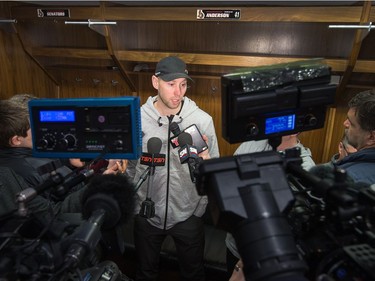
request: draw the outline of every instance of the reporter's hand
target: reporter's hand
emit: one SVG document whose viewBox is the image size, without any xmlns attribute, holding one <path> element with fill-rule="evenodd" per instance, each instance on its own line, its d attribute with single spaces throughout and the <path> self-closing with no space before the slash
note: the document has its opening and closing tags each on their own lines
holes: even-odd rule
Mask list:
<svg viewBox="0 0 375 281">
<path fill-rule="evenodd" d="M 246 281 L 245 278 L 245 276 L 243 270 L 243 263 L 241 259 L 240 259 L 235 266 L 235 267 L 229 280 L 230 281 Z"/>
<path fill-rule="evenodd" d="M 74 167 L 79 168 L 84 167 L 85 163 L 85 162 L 82 161 L 78 158 L 73 158 L 69 159 L 70 164 Z"/>
<path fill-rule="evenodd" d="M 124 173 L 126 170 L 128 164 L 128 160 L 114 159 L 110 159 L 106 170 L 102 173 L 105 174 L 111 174 Z"/>
<path fill-rule="evenodd" d="M 204 160 L 210 159 L 212 157 L 210 157 L 208 149 L 205 150 L 200 153 L 199 152 L 199 157 L 200 157 Z M 206 135 L 202 135 L 203 140 L 205 141 L 208 146 L 208 137 Z"/>
</svg>

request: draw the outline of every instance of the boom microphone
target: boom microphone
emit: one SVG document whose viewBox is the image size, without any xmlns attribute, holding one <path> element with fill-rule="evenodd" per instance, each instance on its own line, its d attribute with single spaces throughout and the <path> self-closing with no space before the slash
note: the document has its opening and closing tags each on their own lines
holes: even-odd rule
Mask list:
<svg viewBox="0 0 375 281">
<path fill-rule="evenodd" d="M 192 137 L 191 135 L 185 132 L 182 132 L 178 137 L 178 141 L 181 147 L 178 152 L 181 164 L 188 163 L 189 170 L 191 179 L 194 184 L 196 182 L 195 173 L 198 164 L 203 160 L 202 158 L 198 156 L 198 151 L 196 147 L 191 144 L 193 144 Z"/>
</svg>

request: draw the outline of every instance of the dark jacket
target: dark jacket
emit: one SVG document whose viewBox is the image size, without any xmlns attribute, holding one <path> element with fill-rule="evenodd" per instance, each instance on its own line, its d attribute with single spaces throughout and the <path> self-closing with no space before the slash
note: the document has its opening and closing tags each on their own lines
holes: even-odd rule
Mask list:
<svg viewBox="0 0 375 281">
<path fill-rule="evenodd" d="M 28 148 L 7 148 L 5 149 L 0 149 L 0 166 L 2 166 L 10 168 L 20 176 L 21 176 L 29 187 L 35 187 L 45 182 L 50 177 L 50 173 L 53 170 L 45 170 L 41 175 L 38 169 L 41 167 L 53 162 L 58 163 L 57 168 L 55 171 L 60 174 L 64 182 L 77 175 L 70 167 L 69 160 L 65 159 L 37 158 L 32 156 L 32 149 Z M 52 187 L 46 191 L 45 196 L 46 196 L 55 201 L 59 201 L 64 199 L 66 195 L 83 187 L 85 183 L 81 183 L 67 190 L 52 188 Z"/>
<path fill-rule="evenodd" d="M 38 171 L 38 168 L 57 159 L 43 158 L 37 158 L 32 156 L 32 149 L 28 148 L 8 148 L 4 149 L 0 149 L 0 166 L 9 167 L 22 177 L 27 184 L 32 187 L 36 186 L 45 181 L 49 176 L 48 174 L 40 175 Z M 67 161 L 64 160 L 61 162 L 62 166 L 56 170 L 64 177 L 72 172 L 71 168 L 67 166 L 66 167 Z"/>
<path fill-rule="evenodd" d="M 21 177 L 15 173 L 12 169 L 5 167 L 0 167 L 0 217 L 11 214 L 18 210 L 18 205 L 16 202 L 16 198 L 17 194 L 28 187 Z M 51 214 L 50 212 L 52 209 L 54 214 L 63 213 L 77 213 L 81 212 L 81 198 L 85 188 L 82 189 L 69 195 L 61 202 L 57 203 L 53 203 L 49 200 L 41 196 L 37 196 L 32 200 L 27 203 L 27 207 L 30 213 L 32 213 L 37 216 L 46 216 Z"/>
<path fill-rule="evenodd" d="M 375 184 L 375 148 L 367 148 L 351 154 L 336 163 L 337 167 L 346 170 L 349 176 L 356 182 L 362 182 L 370 184 Z"/>
</svg>

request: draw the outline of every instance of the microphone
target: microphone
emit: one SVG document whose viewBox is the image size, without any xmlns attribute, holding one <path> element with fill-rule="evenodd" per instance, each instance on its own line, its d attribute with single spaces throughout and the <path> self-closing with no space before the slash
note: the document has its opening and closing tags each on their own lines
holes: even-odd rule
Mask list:
<svg viewBox="0 0 375 281">
<path fill-rule="evenodd" d="M 27 203 L 45 191 L 45 190 L 53 188 L 57 186 L 57 190 L 64 193 L 71 188 L 82 182 L 94 174 L 94 170 L 89 170 L 70 179 L 65 182 L 65 178 L 59 173 L 55 171 L 52 171 L 49 178 L 41 184 L 35 187 L 30 187 L 24 190 L 17 194 L 16 202 L 19 203 L 19 208 L 18 213 L 22 216 L 27 215 L 27 209 L 25 204 Z"/>
<path fill-rule="evenodd" d="M 181 132 L 181 131 L 178 124 L 176 122 L 172 122 L 170 125 L 170 130 L 173 134 L 174 136 L 178 136 Z"/>
<path fill-rule="evenodd" d="M 139 214 L 142 217 L 147 218 L 151 218 L 155 216 L 155 205 L 150 196 L 152 189 L 152 184 L 155 171 L 155 166 L 165 166 L 165 154 L 160 154 L 162 143 L 161 138 L 153 137 L 148 140 L 147 147 L 148 153 L 142 153 L 140 163 L 149 166 L 147 191 L 146 195 L 146 199 L 142 202 L 141 207 Z M 140 180 L 146 180 L 141 177 Z"/>
<path fill-rule="evenodd" d="M 64 263 L 66 267 L 76 267 L 87 253 L 93 251 L 101 238 L 101 229 L 111 229 L 120 224 L 126 223 L 132 216 L 135 204 L 134 189 L 130 181 L 126 176 L 120 175 L 95 175 L 88 184 L 87 188 L 84 192 L 81 199 L 82 205 L 82 216 L 86 221 L 82 223 L 67 242 L 69 246 L 64 258 Z"/>
<path fill-rule="evenodd" d="M 196 147 L 191 144 L 193 144 L 192 137 L 189 133 L 183 132 L 178 136 L 178 141 L 181 147 L 178 152 L 179 154 L 180 162 L 181 164 L 188 163 L 189 170 L 191 179 L 194 184 L 196 182 L 195 173 L 196 170 L 199 163 L 203 161 L 203 159 L 202 158 L 198 156 L 198 151 Z"/>
<path fill-rule="evenodd" d="M 172 122 L 170 125 L 170 130 L 173 134 L 174 136 L 170 138 L 170 142 L 173 148 L 179 147 L 178 136 L 181 132 L 179 125 L 175 122 Z"/>
<path fill-rule="evenodd" d="M 66 194 L 69 190 L 89 178 L 95 174 L 95 170 L 94 169 L 90 169 L 83 172 L 82 172 L 66 181 L 62 184 L 56 187 L 56 189 L 55 189 L 57 194 L 62 195 Z"/>
<path fill-rule="evenodd" d="M 110 174 L 102 175 L 96 174 L 89 182 L 86 189 L 83 194 L 81 200 L 83 208 L 82 213 L 83 218 L 87 219 L 95 209 L 104 209 L 106 212 L 106 219 L 103 226 L 106 230 L 114 226 L 119 223 L 126 223 L 132 215 L 135 206 L 134 187 L 128 177 L 124 175 L 116 175 Z M 113 203 L 109 204 L 110 200 Z"/>
<path fill-rule="evenodd" d="M 50 173 L 50 177 L 43 182 L 43 183 L 35 187 L 30 187 L 24 190 L 17 194 L 16 202 L 20 204 L 24 204 L 30 201 L 36 197 L 38 195 L 42 193 L 46 190 L 53 187 L 63 183 L 64 179 L 61 174 L 54 171 Z"/>
<path fill-rule="evenodd" d="M 147 147 L 147 149 L 148 153 L 142 153 L 140 160 L 140 164 L 146 165 L 150 167 L 160 166 L 164 166 L 165 165 L 165 161 L 166 159 L 165 154 L 160 154 L 162 143 L 161 139 L 156 137 L 153 137 L 148 140 Z"/>
<path fill-rule="evenodd" d="M 341 220 L 351 217 L 354 214 L 361 211 L 359 206 L 356 205 L 359 198 L 365 198 L 362 200 L 367 200 L 368 185 L 361 182 L 354 182 L 353 179 L 348 176 L 345 170 L 326 165 L 318 165 L 311 168 L 308 172 L 296 165 L 288 165 L 287 167 L 290 172 L 291 170 L 293 175 L 298 175 L 299 180 L 306 186 L 311 187 L 310 191 L 312 196 L 318 197 L 324 201 L 326 205 L 326 211 L 332 215 L 340 216 Z M 341 211 L 345 209 L 345 213 Z"/>
<path fill-rule="evenodd" d="M 313 166 L 309 171 L 309 172 L 317 177 L 322 180 L 333 181 L 334 181 L 336 176 L 335 171 L 336 170 L 335 167 L 328 165 L 315 165 L 317 166 Z"/>
<path fill-rule="evenodd" d="M 320 182 L 329 182 L 329 189 L 325 186 L 317 188 L 317 192 L 313 189 L 311 190 L 311 194 L 316 194 L 321 196 L 325 204 L 324 209 L 325 215 L 328 219 L 336 224 L 337 223 L 341 230 L 345 232 L 349 226 L 350 229 L 354 225 L 350 222 L 353 218 L 357 218 L 361 217 L 364 221 L 372 220 L 370 209 L 372 210 L 375 202 L 375 198 L 374 193 L 369 184 L 362 182 L 357 182 L 347 175 L 346 170 L 335 167 L 324 165 L 317 165 L 309 170 L 314 176 L 320 179 Z"/>
<path fill-rule="evenodd" d="M 346 193 L 355 195 L 363 192 L 367 192 L 365 190 L 369 189 L 370 185 L 364 182 L 356 182 L 347 174 L 345 170 L 335 167 L 324 165 L 318 165 L 313 167 L 308 171 L 313 175 L 320 179 L 320 183 L 325 183 L 311 191 L 318 196 L 322 197 L 326 196 L 330 194 L 335 194 L 335 192 L 339 192 L 345 189 Z"/>
<path fill-rule="evenodd" d="M 296 175 L 304 186 L 311 187 L 311 195 L 321 198 L 325 197 L 328 191 L 334 187 L 335 185 L 334 181 L 335 177 L 333 168 L 326 165 L 319 165 L 315 166 L 308 171 L 304 170 L 300 165 L 293 164 L 295 163 L 290 163 L 287 167 L 287 171 L 292 173 L 292 175 Z M 341 170 L 337 172 L 337 180 L 341 183 L 346 176 L 346 173 Z"/>
</svg>

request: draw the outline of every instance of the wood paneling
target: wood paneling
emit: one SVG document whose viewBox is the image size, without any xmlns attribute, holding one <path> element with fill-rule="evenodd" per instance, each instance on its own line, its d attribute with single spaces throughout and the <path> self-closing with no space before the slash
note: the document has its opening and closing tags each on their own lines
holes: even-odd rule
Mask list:
<svg viewBox="0 0 375 281">
<path fill-rule="evenodd" d="M 71 70 L 73 69 L 61 70 L 57 69 L 53 71 L 55 76 L 60 78 L 62 82 L 60 98 L 72 98 L 95 97 L 107 97 L 130 96 L 132 95 L 127 84 L 122 80 L 119 71 L 103 70 L 99 72 L 98 71 L 82 70 Z"/>
<path fill-rule="evenodd" d="M 360 16 L 361 12 L 361 7 L 244 7 L 240 7 L 241 13 L 241 21 L 262 22 L 280 22 L 284 21 L 305 22 L 356 22 Z M 107 18 L 113 20 L 129 19 L 134 20 L 147 20 L 170 21 L 197 21 L 197 7 L 127 7 L 123 8 L 117 7 L 108 7 L 105 11 Z M 219 6 L 215 9 L 228 9 L 228 7 L 221 7 Z M 220 19 L 214 19 L 214 21 L 220 21 Z M 231 7 L 232 10 L 237 7 Z"/>
<path fill-rule="evenodd" d="M 4 99 L 19 93 L 29 93 L 41 97 L 56 97 L 59 89 L 55 83 L 47 76 L 43 72 L 25 52 L 16 33 L 10 33 L 1 28 L 0 29 L 0 92 L 0 98 Z M 0 16 L 4 18 L 10 18 L 7 5 L 5 2 L 0 2 Z"/>
</svg>

